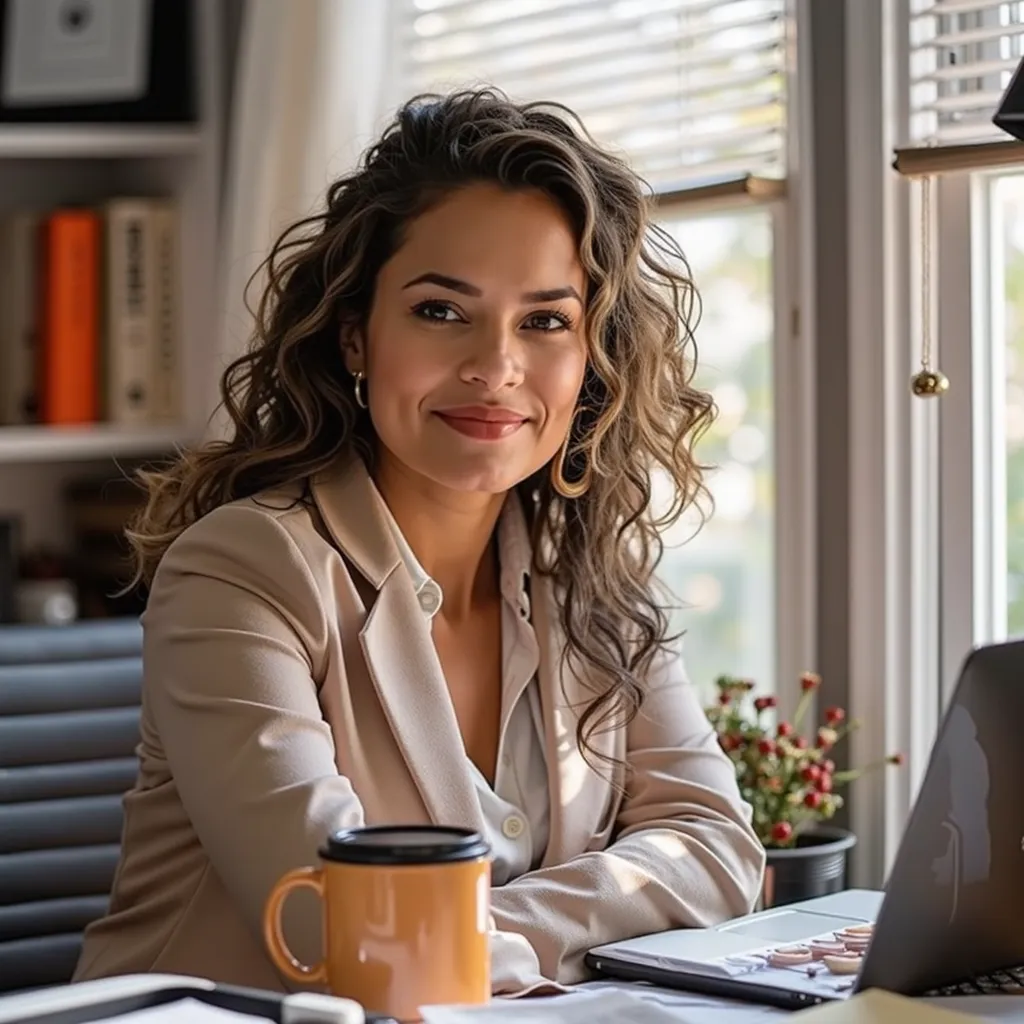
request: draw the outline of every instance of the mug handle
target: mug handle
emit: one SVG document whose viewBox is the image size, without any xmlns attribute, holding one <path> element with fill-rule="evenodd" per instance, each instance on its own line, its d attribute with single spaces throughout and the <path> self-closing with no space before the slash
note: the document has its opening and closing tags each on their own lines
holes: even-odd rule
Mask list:
<svg viewBox="0 0 1024 1024">
<path fill-rule="evenodd" d="M 306 965 L 297 960 L 285 941 L 283 934 L 281 915 L 284 903 L 291 891 L 303 887 L 313 889 L 322 901 L 324 896 L 323 877 L 322 870 L 309 867 L 305 867 L 289 871 L 278 881 L 271 892 L 264 910 L 263 925 L 264 939 L 270 956 L 276 967 L 289 979 L 301 984 L 327 983 L 326 961 L 322 959 L 312 966 Z"/>
</svg>

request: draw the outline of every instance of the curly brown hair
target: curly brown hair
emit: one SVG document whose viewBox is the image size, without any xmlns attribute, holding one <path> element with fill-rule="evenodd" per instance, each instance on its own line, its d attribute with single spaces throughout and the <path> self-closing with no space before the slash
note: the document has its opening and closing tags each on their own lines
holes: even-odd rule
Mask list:
<svg viewBox="0 0 1024 1024">
<path fill-rule="evenodd" d="M 255 338 L 223 375 L 220 394 L 231 425 L 230 436 L 183 452 L 170 466 L 140 474 L 149 499 L 129 532 L 139 580 L 149 583 L 169 545 L 191 524 L 222 504 L 309 479 L 347 452 L 356 452 L 373 468 L 375 437 L 370 417 L 356 404 L 338 337 L 346 328 L 363 326 L 369 316 L 377 272 L 402 243 L 403 227 L 455 189 L 480 181 L 515 190 L 538 190 L 557 202 L 574 227 L 587 280 L 587 367 L 565 475 L 591 479 L 587 493 L 571 500 L 560 495 L 545 472 L 519 485 L 534 534 L 535 570 L 555 581 L 568 658 L 594 694 L 578 720 L 577 742 L 584 756 L 594 753 L 593 734 L 633 718 L 643 701 L 645 671 L 668 638 L 668 617 L 652 576 L 663 551 L 660 533 L 706 492 L 692 445 L 713 419 L 711 396 L 694 387 L 696 294 L 683 256 L 673 239 L 652 221 L 650 194 L 625 162 L 598 147 L 570 111 L 557 104 L 517 104 L 492 88 L 440 96 L 420 96 L 404 105 L 355 170 L 329 186 L 324 210 L 293 225 L 278 239 L 261 268 L 268 282 L 255 311 Z M 675 491 L 671 506 L 659 517 L 652 510 L 651 474 L 666 473 Z"/>
</svg>

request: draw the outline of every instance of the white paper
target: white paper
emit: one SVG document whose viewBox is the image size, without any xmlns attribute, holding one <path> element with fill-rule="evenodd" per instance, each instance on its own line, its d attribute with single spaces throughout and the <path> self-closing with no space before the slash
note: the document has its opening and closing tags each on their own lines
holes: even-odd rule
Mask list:
<svg viewBox="0 0 1024 1024">
<path fill-rule="evenodd" d="M 789 1011 L 689 992 L 613 981 L 587 983 L 568 995 L 530 999 L 500 999 L 483 1008 L 453 1007 L 423 1007 L 422 1012 L 425 1024 L 588 1024 L 750 1024 L 775 1024 L 784 1018 L 795 1019 Z M 1024 997 L 995 995 L 921 1000 L 943 1008 L 987 1020 L 1024 1024 Z"/>
<path fill-rule="evenodd" d="M 182 1000 L 104 1019 L 117 1024 L 251 1024 L 260 1018 L 215 1007 L 196 999 L 187 998 Z"/>
<path fill-rule="evenodd" d="M 764 1024 L 785 1015 L 784 1011 L 765 1008 L 750 1004 L 731 1004 L 722 1000 L 638 986 L 625 988 L 609 985 L 582 989 L 569 995 L 516 999 L 498 999 L 483 1007 L 421 1007 L 424 1024 L 621 1024 L 627 1020 L 630 1024 Z"/>
</svg>

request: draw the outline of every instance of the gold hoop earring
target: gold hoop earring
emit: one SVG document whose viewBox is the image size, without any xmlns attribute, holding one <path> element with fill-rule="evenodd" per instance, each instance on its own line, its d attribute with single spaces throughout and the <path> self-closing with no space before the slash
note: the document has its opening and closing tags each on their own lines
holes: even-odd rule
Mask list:
<svg viewBox="0 0 1024 1024">
<path fill-rule="evenodd" d="M 368 406 L 363 390 L 362 386 L 366 376 L 362 370 L 356 370 L 353 374 L 353 389 L 355 401 L 359 408 L 366 410 Z"/>
<path fill-rule="evenodd" d="M 552 462 L 550 474 L 551 482 L 554 489 L 560 496 L 569 500 L 575 500 L 586 494 L 592 483 L 593 471 L 591 463 L 587 460 L 584 471 L 580 479 L 574 483 L 567 480 L 564 474 L 564 466 L 571 446 L 572 430 L 571 424 L 557 456 Z M 575 414 L 572 421 L 575 422 Z"/>
</svg>

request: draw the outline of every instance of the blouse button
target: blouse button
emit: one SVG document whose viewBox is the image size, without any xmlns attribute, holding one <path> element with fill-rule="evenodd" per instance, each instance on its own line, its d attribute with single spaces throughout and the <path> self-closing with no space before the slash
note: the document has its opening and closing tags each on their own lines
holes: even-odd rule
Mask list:
<svg viewBox="0 0 1024 1024">
<path fill-rule="evenodd" d="M 439 610 L 441 602 L 440 596 L 434 587 L 426 586 L 420 592 L 418 596 L 419 603 L 421 608 L 425 614 L 432 616 Z"/>
<path fill-rule="evenodd" d="M 516 815 L 511 815 L 504 820 L 502 827 L 502 832 L 506 838 L 514 840 L 519 838 L 524 833 L 525 825 L 522 818 Z"/>
</svg>

